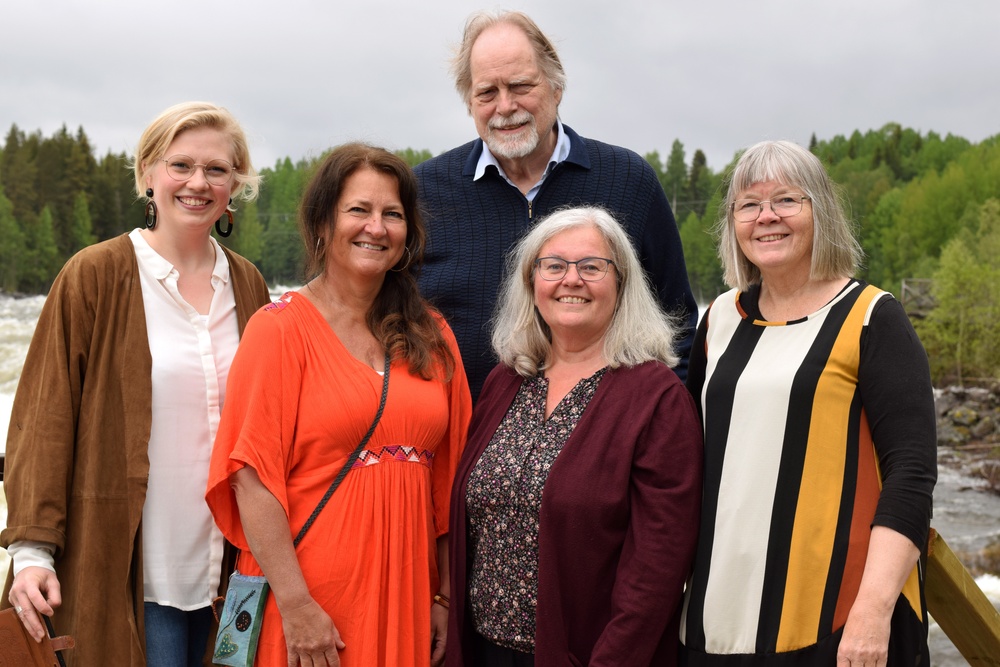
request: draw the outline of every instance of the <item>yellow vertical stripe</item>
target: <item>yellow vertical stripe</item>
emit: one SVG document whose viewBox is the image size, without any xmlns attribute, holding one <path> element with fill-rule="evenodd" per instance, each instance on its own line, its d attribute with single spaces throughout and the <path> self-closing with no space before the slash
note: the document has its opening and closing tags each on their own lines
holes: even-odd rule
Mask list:
<svg viewBox="0 0 1000 667">
<path fill-rule="evenodd" d="M 833 549 L 842 495 L 850 410 L 857 381 L 860 336 L 870 301 L 881 291 L 868 285 L 859 297 L 841 328 L 816 388 L 807 446 L 795 516 L 777 646 L 778 653 L 815 644 Z"/>
</svg>

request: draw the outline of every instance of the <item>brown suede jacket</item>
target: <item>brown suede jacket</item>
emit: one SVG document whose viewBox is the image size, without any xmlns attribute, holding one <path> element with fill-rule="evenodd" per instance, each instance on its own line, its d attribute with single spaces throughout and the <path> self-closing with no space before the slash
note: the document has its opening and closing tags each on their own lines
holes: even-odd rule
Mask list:
<svg viewBox="0 0 1000 667">
<path fill-rule="evenodd" d="M 145 665 L 140 521 L 146 494 L 149 465 L 147 449 L 151 426 L 151 363 L 141 286 L 132 242 L 126 234 L 82 250 L 70 259 L 57 277 L 46 300 L 26 358 L 13 406 L 6 448 L 4 487 L 8 504 L 7 528 L 0 533 L 2 547 L 23 539 L 56 544 L 55 564 L 63 600 L 53 619 L 56 633 L 74 635 L 77 647 L 65 653 L 68 665 L 140 667 Z M 226 249 L 241 335 L 250 316 L 271 298 L 261 274 L 251 263 Z M 8 595 L 13 577 L 9 574 L 0 606 L 9 606 Z"/>
</svg>

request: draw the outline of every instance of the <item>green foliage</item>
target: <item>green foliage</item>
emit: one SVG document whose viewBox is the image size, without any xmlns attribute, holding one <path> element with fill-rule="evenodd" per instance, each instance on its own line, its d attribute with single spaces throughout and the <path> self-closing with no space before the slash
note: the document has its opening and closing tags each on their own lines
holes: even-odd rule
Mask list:
<svg viewBox="0 0 1000 667">
<path fill-rule="evenodd" d="M 685 261 L 689 278 L 696 301 L 700 304 L 707 304 L 726 288 L 722 278 L 722 270 L 718 258 L 716 241 L 712 232 L 714 221 L 712 215 L 708 214 L 700 218 L 692 211 L 681 225 L 679 231 L 684 251 Z"/>
<path fill-rule="evenodd" d="M 1000 199 L 990 199 L 966 217 L 972 224 L 963 228 L 942 250 L 939 267 L 933 276 L 933 294 L 937 305 L 923 321 L 918 321 L 916 327 L 929 356 L 933 376 L 936 383 L 955 382 L 961 385 L 968 380 L 1000 377 L 1000 347 L 996 343 L 1000 335 L 1000 264 L 996 261 L 1000 253 Z"/>
<path fill-rule="evenodd" d="M 24 235 L 18 226 L 14 216 L 12 202 L 0 191 L 0 290 L 8 292 L 15 291 L 18 286 L 19 273 L 21 265 L 25 258 L 25 246 Z"/>
<path fill-rule="evenodd" d="M 433 157 L 432 153 L 428 149 L 416 150 L 408 147 L 408 148 L 394 152 L 396 155 L 404 159 L 411 168 Z"/>
<path fill-rule="evenodd" d="M 259 205 L 259 216 L 264 228 L 262 235 L 263 252 L 260 264 L 265 279 L 272 284 L 291 284 L 303 280 L 303 262 L 304 254 L 300 235 L 298 231 L 296 214 L 299 202 L 312 169 L 308 163 L 293 164 L 289 157 L 277 163 L 273 170 L 262 169 L 266 189 L 262 187 Z"/>
<path fill-rule="evenodd" d="M 47 290 L 62 263 L 55 241 L 55 235 L 51 207 L 45 206 L 40 216 L 32 216 L 24 226 L 27 263 L 23 266 L 20 277 L 22 291 L 41 292 Z"/>
</svg>

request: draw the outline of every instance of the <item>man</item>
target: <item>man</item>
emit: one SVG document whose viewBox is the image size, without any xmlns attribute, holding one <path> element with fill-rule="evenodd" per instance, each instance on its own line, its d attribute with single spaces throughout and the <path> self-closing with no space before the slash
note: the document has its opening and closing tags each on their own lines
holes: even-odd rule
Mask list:
<svg viewBox="0 0 1000 667">
<path fill-rule="evenodd" d="M 462 42 L 452 64 L 457 89 L 474 120 L 480 138 L 423 163 L 416 168 L 423 205 L 427 213 L 428 244 L 420 281 L 421 292 L 444 313 L 457 337 L 474 401 L 495 361 L 490 348 L 490 321 L 509 250 L 522 238 L 534 220 L 564 206 L 595 205 L 606 207 L 626 228 L 640 255 L 641 261 L 665 309 L 681 318 L 683 335 L 678 348 L 682 361 L 676 370 L 683 380 L 698 310 L 688 282 L 679 235 L 672 212 L 653 170 L 640 156 L 629 150 L 581 137 L 557 118 L 567 77 L 553 45 L 530 18 L 521 12 L 482 13 L 469 18 Z"/>
</svg>

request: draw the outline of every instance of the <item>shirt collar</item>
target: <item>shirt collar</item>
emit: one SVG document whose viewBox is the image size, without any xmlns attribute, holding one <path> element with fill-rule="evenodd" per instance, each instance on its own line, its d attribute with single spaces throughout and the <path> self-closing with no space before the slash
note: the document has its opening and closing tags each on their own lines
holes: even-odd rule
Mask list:
<svg viewBox="0 0 1000 667">
<path fill-rule="evenodd" d="M 135 249 L 137 261 L 141 267 L 157 280 L 161 281 L 167 279 L 175 269 L 171 263 L 157 253 L 149 244 L 138 229 L 134 229 L 129 235 Z M 212 276 L 213 285 L 228 283 L 230 278 L 229 264 L 221 247 L 214 237 L 208 236 L 215 252 L 215 263 Z"/>
</svg>

